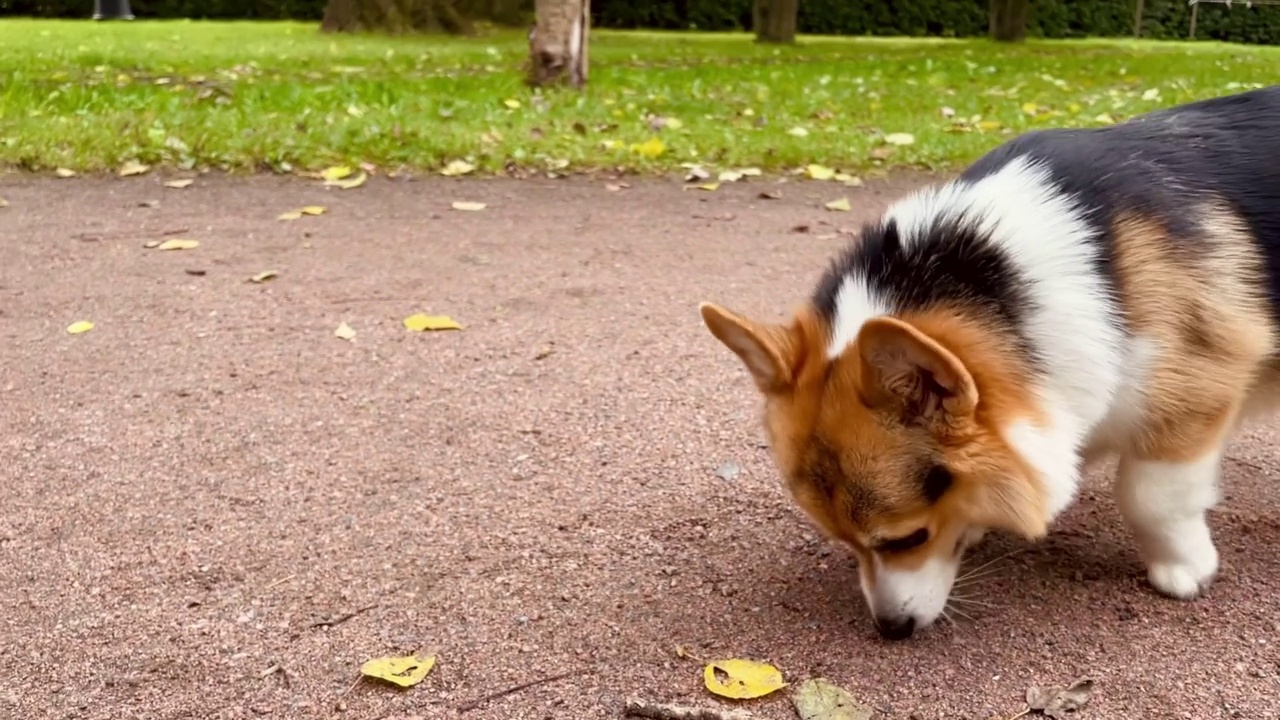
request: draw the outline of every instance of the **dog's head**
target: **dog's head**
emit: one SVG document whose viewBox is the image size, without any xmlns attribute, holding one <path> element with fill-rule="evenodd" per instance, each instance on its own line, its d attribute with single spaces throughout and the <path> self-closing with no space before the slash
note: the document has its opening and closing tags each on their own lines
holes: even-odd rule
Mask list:
<svg viewBox="0 0 1280 720">
<path fill-rule="evenodd" d="M 878 316 L 866 322 L 849 345 L 831 352 L 831 332 L 817 311 L 806 306 L 787 325 L 756 322 L 706 302 L 700 312 L 710 332 L 742 360 L 764 398 L 764 424 L 775 460 L 790 495 L 824 533 L 847 544 L 858 556 L 862 591 L 881 634 L 898 640 L 935 621 L 946 608 L 963 552 L 989 529 L 1004 529 L 1032 539 L 1044 535 L 1048 522 L 1040 482 L 1001 436 L 1012 420 L 1036 417 L 1018 355 L 998 331 L 958 313 L 933 312 L 909 317 Z"/>
</svg>

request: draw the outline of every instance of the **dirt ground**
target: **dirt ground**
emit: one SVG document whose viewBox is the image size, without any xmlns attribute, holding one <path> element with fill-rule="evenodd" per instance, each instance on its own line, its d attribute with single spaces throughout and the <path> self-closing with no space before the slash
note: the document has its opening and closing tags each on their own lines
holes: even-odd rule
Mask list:
<svg viewBox="0 0 1280 720">
<path fill-rule="evenodd" d="M 695 306 L 704 298 L 777 318 L 806 293 L 842 236 L 920 178 L 904 178 L 849 190 L 833 184 L 787 183 L 776 201 L 756 197 L 772 180 L 692 192 L 655 180 L 611 193 L 602 181 L 381 180 L 347 192 L 300 180 L 203 178 L 185 190 L 164 189 L 160 177 L 55 180 L 0 176 L 0 413 L 0 719 L 465 718 L 469 720 L 619 719 L 625 697 L 725 707 L 701 686 L 701 663 L 675 656 L 677 643 L 704 660 L 741 656 L 773 662 L 793 683 L 818 674 L 850 689 L 885 719 L 982 720 L 1019 713 L 1027 686 L 1094 677 L 1097 691 L 1079 718 L 1271 718 L 1279 713 L 1280 521 L 1274 426 L 1248 429 L 1226 463 L 1226 501 L 1212 519 L 1225 567 L 1207 599 L 1181 604 L 1152 593 L 1100 477 L 1042 545 L 992 538 L 970 560 L 974 565 L 1019 548 L 982 587 L 987 606 L 896 645 L 878 639 L 861 603 L 852 558 L 820 538 L 784 498 L 763 444 L 754 389 L 736 360 L 704 331 Z M 440 662 L 423 684 L 405 691 L 357 679 L 363 660 L 436 648 Z M 415 312 L 448 314 L 466 326 L 462 332 L 408 333 L 400 321 Z M 795 718 L 785 691 L 743 705 L 761 719 Z M 568 673 L 462 712 L 456 708 L 496 690 Z M 196 250 L 158 251 L 143 244 L 169 236 L 200 240 Z M 328 214 L 282 223 L 277 214 L 309 203 L 328 206 Z M 854 212 L 827 212 L 821 204 L 845 193 Z M 454 199 L 487 202 L 481 213 L 450 210 Z M 97 323 L 82 336 L 64 332 L 76 320 Z M 342 321 L 358 332 L 350 343 L 333 336 Z M 267 269 L 280 276 L 260 285 L 246 279 Z"/>
</svg>

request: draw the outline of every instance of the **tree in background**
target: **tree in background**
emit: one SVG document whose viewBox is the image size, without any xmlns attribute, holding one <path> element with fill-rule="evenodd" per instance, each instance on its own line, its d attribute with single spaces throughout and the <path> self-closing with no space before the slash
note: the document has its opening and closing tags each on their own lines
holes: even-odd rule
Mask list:
<svg viewBox="0 0 1280 720">
<path fill-rule="evenodd" d="M 1029 14 L 1029 0 L 989 0 L 989 34 L 992 39 L 999 42 L 1021 42 L 1025 40 L 1027 23 Z"/>
<path fill-rule="evenodd" d="M 506 25 L 518 25 L 527 22 L 529 0 L 327 0 L 322 21 L 322 30 L 328 32 L 361 32 L 368 31 L 395 34 L 414 32 L 445 32 L 455 34 L 470 34 L 473 30 L 475 20 L 487 20 Z"/>
<path fill-rule="evenodd" d="M 567 80 L 572 87 L 579 88 L 586 83 L 588 72 L 588 40 L 590 24 L 589 0 L 536 0 L 535 7 L 536 25 L 529 33 L 529 71 L 527 80 L 531 85 L 540 86 L 559 80 Z"/>
<path fill-rule="evenodd" d="M 753 11 L 753 24 L 758 42 L 785 44 L 794 43 L 797 29 L 798 9 L 798 0 L 754 0 Z"/>
</svg>

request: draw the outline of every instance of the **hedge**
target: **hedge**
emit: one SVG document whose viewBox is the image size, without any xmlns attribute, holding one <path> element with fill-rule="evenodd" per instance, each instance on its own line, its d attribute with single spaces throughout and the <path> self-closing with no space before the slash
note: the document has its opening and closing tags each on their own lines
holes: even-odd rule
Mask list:
<svg viewBox="0 0 1280 720">
<path fill-rule="evenodd" d="M 799 32 L 845 35 L 973 37 L 987 34 L 987 0 L 800 0 Z M 752 0 L 592 0 L 593 21 L 598 27 L 621 28 L 724 30 L 750 30 Z M 1132 30 L 1132 7 L 1122 0 L 1033 0 L 1028 36 L 1054 38 L 1129 36 Z M 274 19 L 319 20 L 326 0 L 130 0 L 136 17 L 146 18 Z M 1229 7 L 1216 3 L 1202 5 L 1198 11 L 1197 38 L 1256 44 L 1280 44 L 1280 6 L 1246 7 L 1242 0 Z M 1144 14 L 1143 37 L 1159 39 L 1179 39 L 1188 36 L 1190 8 L 1185 0 L 1147 0 Z M 92 15 L 92 0 L 0 0 L 0 15 L 27 15 L 82 18 Z M 528 15 L 533 0 L 515 0 Z M 459 0 L 464 4 L 484 4 L 484 0 Z"/>
</svg>

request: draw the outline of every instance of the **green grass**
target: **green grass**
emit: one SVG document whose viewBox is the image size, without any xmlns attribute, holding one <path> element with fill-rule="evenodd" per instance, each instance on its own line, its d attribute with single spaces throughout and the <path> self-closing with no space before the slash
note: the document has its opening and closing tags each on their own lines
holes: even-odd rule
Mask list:
<svg viewBox="0 0 1280 720">
<path fill-rule="evenodd" d="M 818 163 L 854 172 L 905 165 L 947 170 L 972 159 L 1013 133 L 1040 126 L 1092 126 L 1169 104 L 1226 93 L 1274 80 L 1280 48 L 1133 41 L 1031 42 L 1017 48 L 975 41 L 805 37 L 795 48 L 757 47 L 748 35 L 596 32 L 592 36 L 590 85 L 586 91 L 531 91 L 522 84 L 520 67 L 527 50 L 523 32 L 505 31 L 481 38 L 328 36 L 308 24 L 157 21 L 110 23 L 5 19 L 0 28 L 0 166 L 39 170 L 63 167 L 85 172 L 113 169 L 130 160 L 186 168 L 308 170 L 339 163 L 369 162 L 384 168 L 438 168 L 453 159 L 467 159 L 484 171 L 504 168 L 673 170 L 683 163 L 772 170 Z M 885 149 L 884 134 L 911 133 L 915 143 Z M 665 151 L 649 158 L 633 147 L 659 137 Z M 679 121 L 654 131 L 652 116 Z"/>
</svg>

